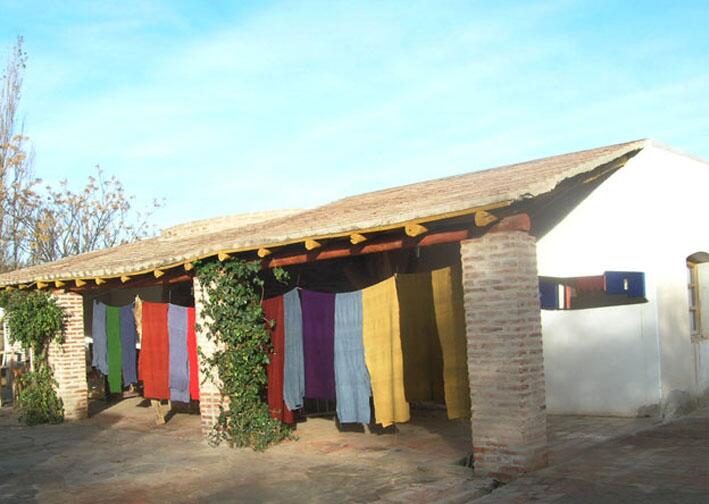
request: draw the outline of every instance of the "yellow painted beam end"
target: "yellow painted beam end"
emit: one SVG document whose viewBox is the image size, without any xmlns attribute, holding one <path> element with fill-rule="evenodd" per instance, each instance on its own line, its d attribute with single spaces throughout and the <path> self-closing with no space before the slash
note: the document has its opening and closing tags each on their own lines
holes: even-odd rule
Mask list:
<svg viewBox="0 0 709 504">
<path fill-rule="evenodd" d="M 185 264 L 184 262 L 184 267 L 185 271 L 190 271 L 194 269 L 194 264 L 191 262 L 186 262 Z"/>
<path fill-rule="evenodd" d="M 29 287 L 25 284 L 19 284 L 18 287 L 21 290 L 27 289 Z"/>
<path fill-rule="evenodd" d="M 257 252 L 258 257 L 260 258 L 264 258 L 272 254 L 272 252 L 270 249 L 266 248 L 259 248 Z"/>
<path fill-rule="evenodd" d="M 484 210 L 479 211 L 475 212 L 475 225 L 478 227 L 484 227 L 498 220 L 498 218 Z"/>
<path fill-rule="evenodd" d="M 416 237 L 428 232 L 428 228 L 420 224 L 416 223 L 407 223 L 405 226 L 405 234 L 411 237 Z"/>
<path fill-rule="evenodd" d="M 304 244 L 306 249 L 310 251 L 320 247 L 323 245 L 321 243 L 313 239 L 307 239 L 309 240 L 305 240 Z"/>
<path fill-rule="evenodd" d="M 58 280 L 54 282 L 56 288 L 61 288 L 65 286 L 67 284 L 63 281 Z"/>
<path fill-rule="evenodd" d="M 354 245 L 367 241 L 367 237 L 361 234 L 357 233 L 354 233 L 350 235 L 350 242 Z"/>
<path fill-rule="evenodd" d="M 106 282 L 106 280 L 102 278 L 98 277 L 97 276 L 94 280 L 96 284 L 97 285 L 99 286 L 105 284 Z"/>
<path fill-rule="evenodd" d="M 478 210 L 475 214 L 475 225 L 478 227 L 484 227 L 496 221 L 498 218 L 484 210 Z"/>
<path fill-rule="evenodd" d="M 159 269 L 155 269 L 153 273 L 155 278 L 159 278 L 163 276 L 164 276 L 165 272 Z"/>
<path fill-rule="evenodd" d="M 229 254 L 225 252 L 219 252 L 217 256 L 219 261 L 223 262 L 231 258 L 230 254 Z"/>
<path fill-rule="evenodd" d="M 131 277 L 126 275 L 120 277 L 121 282 L 125 284 L 126 283 L 131 280 Z"/>
<path fill-rule="evenodd" d="M 44 282 L 40 281 L 39 280 L 36 284 L 37 289 L 41 290 L 47 288 L 48 286 L 48 284 Z"/>
<path fill-rule="evenodd" d="M 86 285 L 86 281 L 79 279 L 75 279 L 75 283 L 76 287 L 82 287 Z"/>
</svg>

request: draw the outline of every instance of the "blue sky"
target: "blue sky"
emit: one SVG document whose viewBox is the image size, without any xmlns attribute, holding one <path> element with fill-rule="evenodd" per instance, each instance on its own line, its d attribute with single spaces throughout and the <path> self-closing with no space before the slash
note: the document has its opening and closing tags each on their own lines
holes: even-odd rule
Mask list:
<svg viewBox="0 0 709 504">
<path fill-rule="evenodd" d="M 141 204 L 164 197 L 167 205 L 154 217 L 160 227 L 204 217 L 282 207 L 308 207 L 351 194 L 585 148 L 649 137 L 709 159 L 709 1 L 628 2 L 559 0 L 534 2 L 436 1 L 269 1 L 257 2 L 63 1 L 0 0 L 0 53 L 4 59 L 18 34 L 24 36 L 29 57 L 23 100 L 24 128 L 35 144 L 37 174 L 49 182 L 65 178 L 80 185 L 98 162 L 110 174 L 116 174 Z"/>
</svg>

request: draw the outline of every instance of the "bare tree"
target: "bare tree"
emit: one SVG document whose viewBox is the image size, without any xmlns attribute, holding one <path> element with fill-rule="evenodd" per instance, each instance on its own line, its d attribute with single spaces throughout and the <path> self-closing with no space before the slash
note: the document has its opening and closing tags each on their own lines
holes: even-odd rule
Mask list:
<svg viewBox="0 0 709 504">
<path fill-rule="evenodd" d="M 27 55 L 23 48 L 23 39 L 19 36 L 9 58 L 0 83 L 0 270 L 11 269 L 129 242 L 151 234 L 155 230 L 149 226 L 148 219 L 161 204 L 156 201 L 143 213 L 134 210 L 134 197 L 127 195 L 121 182 L 115 177 L 106 177 L 98 165 L 96 176 L 90 176 L 82 191 L 73 192 L 65 179 L 55 188 L 48 186 L 40 190 L 41 180 L 33 176 L 33 150 L 18 118 L 24 72 L 27 64 Z"/>
<path fill-rule="evenodd" d="M 114 175 L 107 179 L 98 165 L 96 176 L 90 176 L 83 190 L 75 192 L 70 189 L 67 180 L 61 181 L 58 190 L 48 186 L 45 199 L 35 209 L 31 241 L 31 262 L 53 261 L 59 258 L 126 243 L 149 235 L 154 231 L 147 222 L 153 211 L 161 206 L 160 202 L 154 201 L 152 207 L 144 212 L 135 211 L 133 207 L 134 197 L 126 195 L 123 185 Z"/>
<path fill-rule="evenodd" d="M 31 232 L 31 216 L 35 211 L 39 200 L 33 187 L 39 182 L 33 175 L 33 157 L 28 138 L 24 135 L 23 126 L 19 119 L 19 109 L 23 79 L 27 61 L 27 55 L 23 48 L 23 38 L 18 36 L 2 75 L 0 91 L 0 268 L 5 269 L 17 267 L 21 264 L 29 251 L 27 241 Z"/>
<path fill-rule="evenodd" d="M 21 94 L 24 71 L 26 67 L 27 56 L 23 48 L 23 38 L 19 36 L 13 48 L 2 76 L 2 87 L 0 87 L 0 176 L 4 177 L 9 165 L 18 154 L 17 137 L 21 136 L 18 130 L 17 117 Z"/>
</svg>

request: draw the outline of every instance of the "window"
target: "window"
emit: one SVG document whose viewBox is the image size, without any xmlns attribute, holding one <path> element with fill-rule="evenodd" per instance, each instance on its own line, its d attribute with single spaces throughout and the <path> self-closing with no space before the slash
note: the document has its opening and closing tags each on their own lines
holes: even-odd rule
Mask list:
<svg viewBox="0 0 709 504">
<path fill-rule="evenodd" d="M 687 276 L 688 298 L 690 332 L 693 340 L 702 339 L 709 339 L 709 253 L 705 252 L 697 252 L 687 257 Z"/>
<path fill-rule="evenodd" d="M 689 261 L 687 262 L 688 270 L 688 297 L 689 305 L 690 327 L 692 338 L 700 338 L 702 334 L 702 328 L 699 281 L 699 263 Z"/>
</svg>

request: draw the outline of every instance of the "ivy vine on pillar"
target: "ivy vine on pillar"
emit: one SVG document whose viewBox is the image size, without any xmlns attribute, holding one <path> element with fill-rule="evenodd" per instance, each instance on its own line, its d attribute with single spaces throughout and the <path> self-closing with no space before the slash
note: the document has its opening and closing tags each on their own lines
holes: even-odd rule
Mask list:
<svg viewBox="0 0 709 504">
<path fill-rule="evenodd" d="M 234 447 L 250 447 L 256 450 L 261 450 L 290 436 L 290 429 L 270 416 L 267 403 L 263 400 L 263 392 L 267 385 L 266 366 L 269 362 L 270 338 L 261 304 L 264 290 L 264 283 L 260 263 L 231 259 L 227 261 L 200 263 L 196 265 L 196 272 L 205 294 L 200 331 L 204 331 L 215 344 L 215 352 L 211 355 L 206 355 L 200 350 L 206 375 L 211 375 L 210 371 L 215 369 L 218 377 L 217 384 L 224 400 L 216 423 L 210 436 L 210 441 L 215 445 L 223 441 Z M 287 274 L 279 268 L 272 270 L 277 279 L 283 281 Z"/>
</svg>

